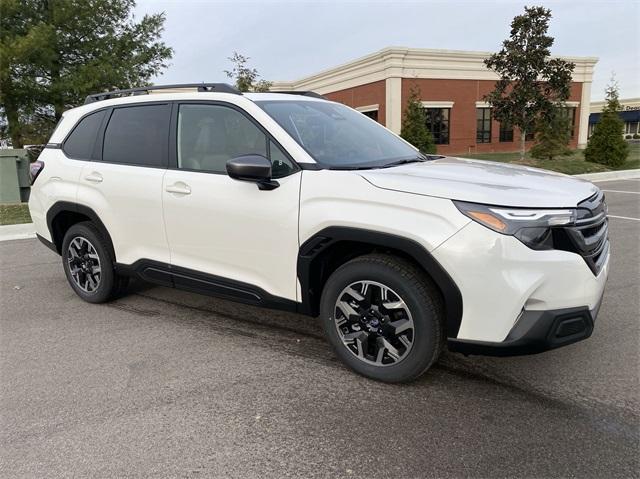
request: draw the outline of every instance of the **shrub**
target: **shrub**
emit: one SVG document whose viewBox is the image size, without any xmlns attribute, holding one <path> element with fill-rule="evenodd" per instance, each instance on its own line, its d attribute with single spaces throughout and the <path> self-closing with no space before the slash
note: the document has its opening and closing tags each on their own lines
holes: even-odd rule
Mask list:
<svg viewBox="0 0 640 479">
<path fill-rule="evenodd" d="M 405 110 L 401 128 L 401 132 L 400 136 L 424 153 L 429 154 L 436 153 L 436 147 L 432 136 L 426 125 L 426 115 L 419 99 L 420 94 L 418 89 L 412 87 L 407 106 Z"/>
<path fill-rule="evenodd" d="M 618 88 L 614 81 L 607 87 L 606 94 L 607 103 L 601 115 L 600 121 L 595 126 L 594 131 L 588 142 L 584 154 L 587 161 L 598 163 L 612 167 L 620 166 L 624 164 L 629 153 L 629 145 L 623 137 L 623 133 L 624 123 L 620 117 L 619 112 L 621 108 L 618 98 Z"/>
<path fill-rule="evenodd" d="M 633 135 L 633 139 L 640 139 L 640 134 L 637 133 Z"/>
<path fill-rule="evenodd" d="M 546 159 L 551 160 L 557 156 L 564 156 L 570 154 L 571 150 L 567 146 L 570 140 L 570 126 L 569 119 L 564 109 L 560 107 L 556 107 L 552 111 L 550 118 L 541 118 L 537 124 L 536 135 L 537 144 L 532 147 L 530 152 L 532 157 L 540 159 Z"/>
<path fill-rule="evenodd" d="M 630 134 L 627 134 L 625 137 L 625 139 L 629 140 L 633 138 L 634 137 Z"/>
</svg>

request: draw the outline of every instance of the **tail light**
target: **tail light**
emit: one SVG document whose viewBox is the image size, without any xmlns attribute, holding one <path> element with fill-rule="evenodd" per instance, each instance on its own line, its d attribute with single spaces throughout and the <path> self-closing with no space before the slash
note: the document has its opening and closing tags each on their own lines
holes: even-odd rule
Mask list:
<svg viewBox="0 0 640 479">
<path fill-rule="evenodd" d="M 44 162 L 38 160 L 33 162 L 30 165 L 30 179 L 32 186 L 36 180 L 38 176 L 44 168 Z"/>
</svg>

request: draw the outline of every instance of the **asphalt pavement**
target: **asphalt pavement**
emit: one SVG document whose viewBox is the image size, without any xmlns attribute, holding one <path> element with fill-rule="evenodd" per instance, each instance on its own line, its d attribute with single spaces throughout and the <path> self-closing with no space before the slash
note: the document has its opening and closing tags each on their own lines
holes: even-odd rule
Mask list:
<svg viewBox="0 0 640 479">
<path fill-rule="evenodd" d="M 542 355 L 513 358 L 466 357 L 448 352 L 422 379 L 407 385 L 388 385 L 362 378 L 343 367 L 325 342 L 316 319 L 256 308 L 136 282 L 128 295 L 110 304 L 94 305 L 81 301 L 67 285 L 59 258 L 34 239 L 0 242 L 0 477 L 365 477 L 637 477 L 640 472 L 640 240 L 640 179 L 597 182 L 605 190 L 611 218 L 612 266 L 608 286 L 592 338 Z"/>
</svg>

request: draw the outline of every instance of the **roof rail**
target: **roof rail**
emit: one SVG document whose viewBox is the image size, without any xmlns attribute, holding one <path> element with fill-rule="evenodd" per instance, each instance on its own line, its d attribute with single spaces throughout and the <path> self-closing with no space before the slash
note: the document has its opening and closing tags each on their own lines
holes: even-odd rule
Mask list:
<svg viewBox="0 0 640 479">
<path fill-rule="evenodd" d="M 85 104 L 96 102 L 122 96 L 148 94 L 152 91 L 161 90 L 187 88 L 196 88 L 200 92 L 212 92 L 229 93 L 242 95 L 241 91 L 230 85 L 225 83 L 191 83 L 189 84 L 155 85 L 128 89 L 118 90 L 88 95 L 85 100 Z"/>
<path fill-rule="evenodd" d="M 322 99 L 326 100 L 327 98 L 324 96 L 320 94 L 313 91 L 268 91 L 268 93 L 289 94 L 296 95 L 305 96 Z"/>
</svg>

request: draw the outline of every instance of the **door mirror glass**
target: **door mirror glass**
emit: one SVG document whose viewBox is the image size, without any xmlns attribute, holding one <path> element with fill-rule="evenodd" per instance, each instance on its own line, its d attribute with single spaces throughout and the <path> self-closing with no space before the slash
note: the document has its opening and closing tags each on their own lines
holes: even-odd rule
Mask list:
<svg viewBox="0 0 640 479">
<path fill-rule="evenodd" d="M 237 157 L 227 161 L 226 166 L 227 172 L 230 177 L 239 180 L 261 182 L 270 181 L 272 174 L 272 164 L 267 158 L 261 155 L 251 154 Z"/>
</svg>

